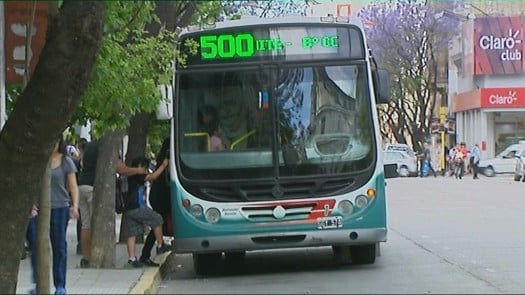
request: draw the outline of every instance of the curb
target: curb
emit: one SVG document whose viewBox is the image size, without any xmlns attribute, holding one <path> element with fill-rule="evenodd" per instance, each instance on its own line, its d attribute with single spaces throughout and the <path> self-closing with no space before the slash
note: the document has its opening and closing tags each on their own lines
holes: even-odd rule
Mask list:
<svg viewBox="0 0 525 295">
<path fill-rule="evenodd" d="M 137 282 L 131 289 L 128 294 L 156 294 L 157 287 L 162 280 L 164 275 L 162 274 L 166 273 L 165 267 L 165 263 L 171 252 L 167 252 L 160 255 L 156 257 L 155 262 L 159 263 L 161 266 L 153 268 L 149 267 L 142 273 Z"/>
</svg>

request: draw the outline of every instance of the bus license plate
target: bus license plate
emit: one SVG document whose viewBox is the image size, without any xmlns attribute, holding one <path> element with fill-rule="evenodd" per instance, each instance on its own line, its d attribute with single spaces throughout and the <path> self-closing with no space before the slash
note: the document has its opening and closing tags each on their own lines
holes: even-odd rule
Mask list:
<svg viewBox="0 0 525 295">
<path fill-rule="evenodd" d="M 317 218 L 317 228 L 320 229 L 326 229 L 341 228 L 343 225 L 343 220 L 341 216 L 334 216 L 330 217 L 327 217 Z"/>
</svg>

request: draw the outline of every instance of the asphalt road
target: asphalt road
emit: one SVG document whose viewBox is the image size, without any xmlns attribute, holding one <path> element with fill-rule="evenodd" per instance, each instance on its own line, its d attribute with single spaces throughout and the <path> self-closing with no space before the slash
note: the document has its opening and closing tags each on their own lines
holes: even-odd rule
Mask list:
<svg viewBox="0 0 525 295">
<path fill-rule="evenodd" d="M 173 270 L 158 288 L 158 294 L 210 294 L 214 293 L 231 294 L 284 294 L 288 293 L 303 294 L 395 293 L 401 294 L 444 293 L 482 294 L 525 293 L 525 287 L 525 183 L 514 182 L 511 176 L 488 178 L 482 176 L 476 181 L 467 176 L 461 180 L 447 177 L 411 178 L 399 178 L 387 180 L 389 226 L 388 241 L 381 246 L 381 255 L 373 265 L 356 266 L 358 265 L 338 266 L 333 262 L 331 248 L 302 249 L 248 252 L 244 264 L 235 268 L 227 268 L 222 275 L 203 277 L 194 275 L 191 255 L 178 255 L 174 257 Z"/>
</svg>

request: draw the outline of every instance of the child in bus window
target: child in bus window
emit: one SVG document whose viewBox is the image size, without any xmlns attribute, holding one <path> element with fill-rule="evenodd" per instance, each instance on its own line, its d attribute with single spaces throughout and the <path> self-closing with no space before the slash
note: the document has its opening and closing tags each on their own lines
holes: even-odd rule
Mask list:
<svg viewBox="0 0 525 295">
<path fill-rule="evenodd" d="M 209 122 L 209 123 L 207 127 L 207 131 L 210 137 L 210 151 L 221 151 L 225 149 L 225 146 L 222 140 L 221 135 L 221 128 L 217 120 L 216 120 Z"/>
</svg>

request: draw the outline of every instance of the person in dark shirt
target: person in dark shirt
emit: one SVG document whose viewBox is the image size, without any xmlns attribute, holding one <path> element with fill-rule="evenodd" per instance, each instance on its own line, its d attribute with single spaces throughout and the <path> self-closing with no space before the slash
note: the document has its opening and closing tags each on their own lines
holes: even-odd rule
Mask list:
<svg viewBox="0 0 525 295">
<path fill-rule="evenodd" d="M 164 221 L 163 230 L 164 235 L 169 236 L 173 236 L 171 209 L 171 204 L 169 170 L 168 172 L 169 156 L 170 138 L 168 135 L 163 142 L 161 148 L 156 157 L 156 166 L 155 171 L 146 177 L 146 180 L 152 182 L 149 201 L 152 208 L 162 216 Z M 141 263 L 148 265 L 152 265 L 153 263 L 150 258 L 155 239 L 154 235 L 151 231 L 146 238 L 140 259 Z"/>
<path fill-rule="evenodd" d="M 437 174 L 434 169 L 432 164 L 431 151 L 428 143 L 424 143 L 423 159 L 422 166 L 420 173 L 420 177 L 426 176 L 424 175 L 423 166 L 426 163 L 428 167 L 428 171 L 427 172 L 429 176 L 431 172 L 434 176 L 435 177 L 437 177 Z"/>
<path fill-rule="evenodd" d="M 140 267 L 144 264 L 137 260 L 135 255 L 136 239 L 137 236 L 143 234 L 144 229 L 144 225 L 149 226 L 157 243 L 157 255 L 169 251 L 171 247 L 163 242 L 162 228 L 163 220 L 162 216 L 147 206 L 146 196 L 147 192 L 145 181 L 145 175 L 141 174 L 137 174 L 128 177 L 128 189 L 124 199 L 124 213 L 128 219 L 127 240 L 128 264 L 134 267 Z M 149 166 L 149 160 L 144 157 L 138 157 L 132 160 L 132 167 L 143 167 L 145 168 Z M 149 260 L 148 266 L 157 266 L 159 265 Z"/>
<path fill-rule="evenodd" d="M 91 222 L 93 211 L 93 207 L 92 203 L 93 199 L 93 188 L 95 177 L 99 146 L 99 140 L 95 140 L 88 143 L 85 148 L 83 157 L 81 161 L 82 169 L 79 175 L 79 188 L 80 194 L 79 203 L 80 215 L 82 216 L 81 242 L 82 258 L 79 265 L 83 268 L 89 267 L 89 260 L 91 256 Z M 127 167 L 120 159 L 117 163 L 116 172 L 126 176 L 131 176 L 137 174 L 147 174 L 147 169 L 144 167 Z"/>
</svg>

